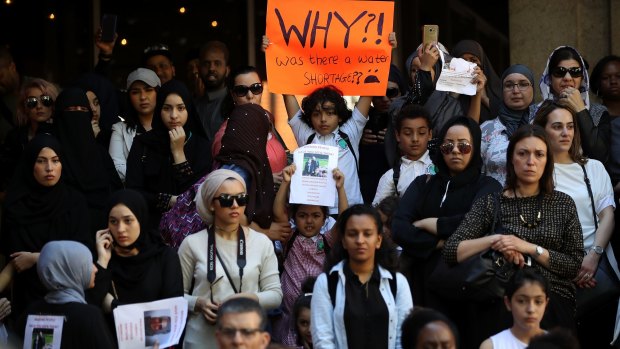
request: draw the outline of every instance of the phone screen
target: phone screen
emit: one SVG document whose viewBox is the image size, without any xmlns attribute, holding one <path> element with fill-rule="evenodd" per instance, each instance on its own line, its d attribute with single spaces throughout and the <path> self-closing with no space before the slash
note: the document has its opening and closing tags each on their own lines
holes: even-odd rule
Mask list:
<svg viewBox="0 0 620 349">
<path fill-rule="evenodd" d="M 102 33 L 101 40 L 105 42 L 110 42 L 114 41 L 114 37 L 116 32 L 117 16 L 113 14 L 103 14 L 101 23 Z"/>
</svg>

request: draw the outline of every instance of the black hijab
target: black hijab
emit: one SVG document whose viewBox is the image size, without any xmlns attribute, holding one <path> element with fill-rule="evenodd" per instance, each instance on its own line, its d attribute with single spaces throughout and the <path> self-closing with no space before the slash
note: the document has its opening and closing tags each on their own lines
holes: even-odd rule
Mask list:
<svg viewBox="0 0 620 349">
<path fill-rule="evenodd" d="M 115 173 L 110 173 L 109 168 L 115 169 L 108 152 L 97 143 L 91 126 L 92 112 L 85 91 L 79 88 L 67 88 L 61 92 L 56 102 L 55 123 L 56 134 L 65 152 L 65 160 L 63 164 L 63 174 L 67 183 L 72 185 L 86 195 L 90 205 L 97 207 L 102 207 L 107 197 L 93 197 L 89 192 L 109 191 L 110 185 L 120 181 Z M 85 107 L 88 111 L 67 110 L 67 108 L 76 106 Z"/>
<path fill-rule="evenodd" d="M 450 189 L 453 189 L 476 182 L 481 174 L 482 165 L 482 161 L 480 148 L 481 144 L 481 131 L 479 125 L 471 118 L 464 116 L 459 116 L 448 121 L 439 134 L 439 141 L 441 145 L 448 131 L 452 126 L 461 125 L 467 128 L 471 134 L 472 140 L 471 144 L 472 148 L 471 159 L 464 171 L 454 176 L 450 175 L 449 169 L 443 157 L 443 154 L 438 150 L 434 152 L 432 159 L 438 170 L 437 175 L 445 181 L 450 181 Z"/>
<path fill-rule="evenodd" d="M 266 144 L 269 130 L 271 126 L 268 112 L 259 105 L 255 104 L 243 104 L 235 107 L 232 112 L 225 131 L 221 141 L 222 146 L 218 156 L 214 159 L 220 164 L 232 164 L 240 166 L 250 173 L 252 177 L 250 183 L 246 183 L 249 200 L 245 211 L 249 221 L 255 221 L 263 228 L 270 228 L 274 193 L 274 186 L 272 174 L 266 151 Z"/>
<path fill-rule="evenodd" d="M 522 125 L 529 123 L 529 107 L 533 102 L 533 93 L 532 96 L 532 100 L 528 106 L 522 110 L 515 110 L 508 107 L 503 100 L 499 107 L 498 116 L 503 125 L 506 127 L 506 133 L 509 139 L 514 132 Z M 534 80 L 533 73 L 527 66 L 519 64 L 515 64 L 506 69 L 502 75 L 501 80 L 502 84 L 508 75 L 516 73 L 524 75 L 528 79 L 532 86 L 532 90 L 534 87 Z"/>
<path fill-rule="evenodd" d="M 83 196 L 66 185 L 61 178 L 56 185 L 49 187 L 40 185 L 36 180 L 33 173 L 36 159 L 43 148 L 50 148 L 58 155 L 64 168 L 64 157 L 60 144 L 56 138 L 48 134 L 40 134 L 33 138 L 26 146 L 12 182 L 8 190 L 4 205 L 2 250 L 14 252 L 19 250 L 34 251 L 39 251 L 46 242 L 63 238 L 83 241 L 75 236 L 87 234 L 88 219 L 79 215 L 87 215 L 86 207 L 78 207 L 85 203 Z"/>
<path fill-rule="evenodd" d="M 97 97 L 100 104 L 100 118 L 99 123 L 102 130 L 111 130 L 113 124 L 119 121 L 118 117 L 119 113 L 119 104 L 117 92 L 113 84 L 106 78 L 98 74 L 92 72 L 88 72 L 79 77 L 75 85 L 86 91 L 92 91 Z"/>
<path fill-rule="evenodd" d="M 109 261 L 113 266 L 114 273 L 123 281 L 129 284 L 140 281 L 142 275 L 144 275 L 150 266 L 150 262 L 153 257 L 163 252 L 165 246 L 157 230 L 149 229 L 149 212 L 147 203 L 143 196 L 137 191 L 129 189 L 125 189 L 116 192 L 111 195 L 106 208 L 108 215 L 112 208 L 119 204 L 123 204 L 129 208 L 136 218 L 140 225 L 140 233 L 137 239 L 132 245 L 125 248 L 127 250 L 131 250 L 135 247 L 139 252 L 136 256 L 122 257 L 117 254 Z"/>
</svg>

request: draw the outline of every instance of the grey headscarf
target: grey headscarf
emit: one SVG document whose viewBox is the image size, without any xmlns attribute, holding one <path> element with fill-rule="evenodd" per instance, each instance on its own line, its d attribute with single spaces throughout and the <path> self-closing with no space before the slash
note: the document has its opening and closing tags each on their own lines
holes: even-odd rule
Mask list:
<svg viewBox="0 0 620 349">
<path fill-rule="evenodd" d="M 522 110 L 514 110 L 509 108 L 502 99 L 499 109 L 498 114 L 499 119 L 506 128 L 506 133 L 510 138 L 515 130 L 519 128 L 520 126 L 528 123 L 529 119 L 529 106 Z M 529 81 L 533 89 L 534 81 L 533 73 L 526 65 L 516 64 L 509 67 L 502 75 L 501 79 L 502 85 L 508 75 L 515 73 L 525 76 Z M 530 106 L 533 102 L 533 97 L 530 103 Z"/>
<path fill-rule="evenodd" d="M 219 169 L 210 173 L 199 187 L 195 198 L 196 208 L 200 216 L 207 225 L 213 224 L 214 220 L 213 212 L 209 208 L 210 204 L 213 200 L 215 194 L 222 184 L 225 181 L 231 178 L 237 180 L 242 183 L 244 190 L 247 190 L 245 181 L 241 176 L 232 170 L 223 169 Z"/>
<path fill-rule="evenodd" d="M 91 252 L 83 244 L 73 241 L 51 241 L 44 245 L 40 253 L 39 259 L 37 263 L 37 271 L 42 284 L 49 290 L 45 297 L 46 302 L 52 304 L 62 304 L 74 302 L 86 304 L 84 290 L 89 287 L 93 264 Z"/>
</svg>

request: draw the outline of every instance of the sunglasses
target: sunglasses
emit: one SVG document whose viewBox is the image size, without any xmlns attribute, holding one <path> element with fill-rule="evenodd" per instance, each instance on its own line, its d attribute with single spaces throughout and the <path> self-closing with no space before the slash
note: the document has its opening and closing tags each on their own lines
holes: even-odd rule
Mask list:
<svg viewBox="0 0 620 349">
<path fill-rule="evenodd" d="M 390 98 L 394 98 L 398 96 L 400 92 L 398 88 L 394 87 L 390 88 L 389 87 L 386 91 L 386 97 Z"/>
<path fill-rule="evenodd" d="M 563 67 L 557 67 L 552 70 L 551 75 L 554 77 L 558 78 L 562 78 L 566 75 L 567 71 L 570 75 L 570 76 L 574 78 L 583 76 L 583 71 L 581 67 L 573 67 L 569 68 Z"/>
<path fill-rule="evenodd" d="M 465 142 L 458 142 L 456 145 L 457 149 L 458 147 L 459 152 L 465 155 L 470 153 L 472 149 L 472 147 L 469 143 Z M 455 146 L 455 144 L 451 142 L 446 142 L 448 143 L 444 143 L 439 147 L 442 154 L 447 155 L 451 153 Z"/>
<path fill-rule="evenodd" d="M 220 204 L 220 206 L 225 208 L 232 207 L 234 201 L 236 201 L 239 206 L 246 206 L 248 202 L 248 194 L 244 193 L 244 194 L 233 195 L 227 194 L 222 194 L 219 196 L 214 198 L 214 200 L 219 200 Z"/>
<path fill-rule="evenodd" d="M 255 95 L 261 94 L 263 91 L 263 87 L 262 83 L 255 83 L 249 86 L 241 85 L 237 85 L 232 88 L 232 92 L 238 97 L 243 97 L 247 95 L 248 91 L 250 91 Z"/>
<path fill-rule="evenodd" d="M 54 101 L 53 100 L 51 96 L 47 95 L 42 95 L 39 97 L 30 97 L 26 98 L 25 102 L 25 106 L 29 109 L 33 109 L 36 108 L 39 102 L 40 101 L 42 105 L 46 107 L 50 107 L 52 106 Z"/>
</svg>

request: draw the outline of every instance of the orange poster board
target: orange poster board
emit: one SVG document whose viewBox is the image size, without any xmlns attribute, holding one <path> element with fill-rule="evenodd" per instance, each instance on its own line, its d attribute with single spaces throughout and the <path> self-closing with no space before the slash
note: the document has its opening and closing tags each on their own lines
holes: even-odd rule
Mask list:
<svg viewBox="0 0 620 349">
<path fill-rule="evenodd" d="M 317 88 L 333 85 L 342 90 L 344 95 L 379 96 L 385 95 L 392 49 L 388 41 L 388 34 L 392 32 L 394 3 L 385 1 L 319 1 L 297 0 L 268 0 L 266 23 L 266 33 L 271 43 L 266 51 L 267 73 L 271 91 L 277 93 L 307 95 Z"/>
</svg>

